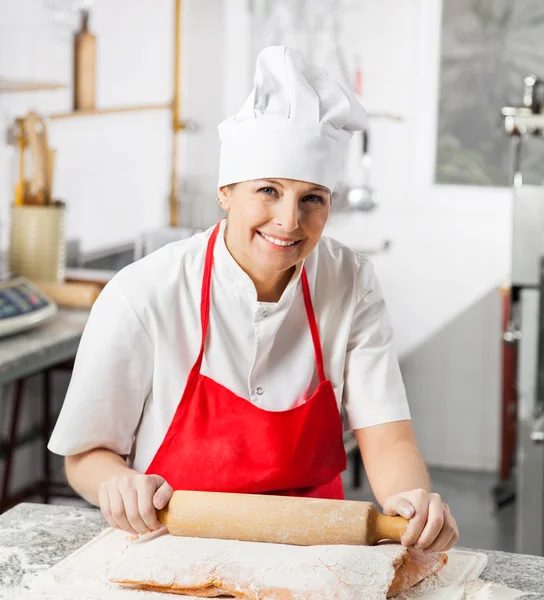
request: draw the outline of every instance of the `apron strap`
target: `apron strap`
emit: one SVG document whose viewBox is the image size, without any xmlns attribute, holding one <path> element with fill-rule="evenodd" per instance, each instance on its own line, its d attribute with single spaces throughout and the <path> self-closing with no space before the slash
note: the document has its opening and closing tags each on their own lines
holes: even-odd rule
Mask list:
<svg viewBox="0 0 544 600">
<path fill-rule="evenodd" d="M 320 383 L 323 383 L 326 379 L 324 372 L 324 366 L 321 342 L 317 323 L 314 311 L 305 268 L 303 266 L 301 274 L 301 280 L 304 300 L 306 311 L 314 348 L 317 369 Z"/>
<path fill-rule="evenodd" d="M 201 327 L 202 335 L 200 351 L 197 359 L 190 374 L 199 375 L 204 353 L 205 342 L 209 323 L 211 278 L 213 263 L 213 254 L 215 245 L 221 226 L 221 221 L 215 227 L 208 242 L 205 259 L 201 293 Z M 318 374 L 320 383 L 326 381 L 324 371 L 324 367 L 321 343 L 316 319 L 312 304 L 306 272 L 303 266 L 301 274 L 301 279 L 304 302 L 313 343 Z"/>
<path fill-rule="evenodd" d="M 201 328 L 202 334 L 200 351 L 197 359 L 191 371 L 191 374 L 199 374 L 203 358 L 205 344 L 209 322 L 211 278 L 213 262 L 213 254 L 216 241 L 221 225 L 221 220 L 215 227 L 208 242 L 205 259 L 204 269 L 201 292 Z"/>
</svg>

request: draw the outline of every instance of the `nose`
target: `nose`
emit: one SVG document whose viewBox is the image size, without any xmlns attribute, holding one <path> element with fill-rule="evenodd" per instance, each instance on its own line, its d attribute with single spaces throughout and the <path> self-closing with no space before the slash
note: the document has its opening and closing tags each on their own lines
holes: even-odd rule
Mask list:
<svg viewBox="0 0 544 600">
<path fill-rule="evenodd" d="M 276 211 L 274 221 L 278 225 L 287 233 L 295 231 L 299 226 L 299 213 L 298 198 L 290 195 L 286 195 L 281 198 L 281 200 L 275 204 Z"/>
</svg>

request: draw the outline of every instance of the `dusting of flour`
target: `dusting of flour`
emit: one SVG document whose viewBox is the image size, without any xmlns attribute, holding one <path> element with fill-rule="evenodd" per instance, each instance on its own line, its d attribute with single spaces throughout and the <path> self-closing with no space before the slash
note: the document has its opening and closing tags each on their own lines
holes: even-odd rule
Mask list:
<svg viewBox="0 0 544 600">
<path fill-rule="evenodd" d="M 471 564 L 474 565 L 474 558 L 480 554 L 454 550 L 449 552 L 449 560 L 447 565 L 438 573 L 428 578 L 413 588 L 397 596 L 395 600 L 449 600 L 453 598 L 460 600 L 513 600 L 526 594 L 509 588 L 503 585 L 476 579 L 485 566 L 486 561 L 480 565 L 476 573 L 472 572 Z"/>
<path fill-rule="evenodd" d="M 394 574 L 393 562 L 405 552 L 401 546 L 384 546 L 377 548 L 350 546 L 297 547 L 280 545 L 187 538 L 177 538 L 167 535 L 144 542 L 129 542 L 123 532 L 108 530 L 88 544 L 35 580 L 29 591 L 14 596 L 9 600 L 163 600 L 176 597 L 157 592 L 142 591 L 123 587 L 109 582 L 108 577 L 115 577 L 140 580 L 148 578 L 165 583 L 174 581 L 192 585 L 204 579 L 211 573 L 246 594 L 248 600 L 263 599 L 270 590 L 287 587 L 293 589 L 293 599 L 329 600 L 334 597 L 338 600 L 383 600 Z M 249 582 L 242 591 L 240 581 Z"/>
<path fill-rule="evenodd" d="M 468 583 L 465 587 L 465 591 L 464 600 L 511 600 L 527 595 L 523 592 L 512 589 L 502 584 L 498 584 L 490 582 L 486 582 L 481 580 L 477 580 Z"/>
<path fill-rule="evenodd" d="M 108 570 L 109 577 L 119 581 L 140 582 L 184 589 L 205 588 L 218 581 L 221 589 L 251 600 L 280 596 L 281 590 L 291 600 L 328 600 L 332 598 L 339 600 L 383 600 L 394 577 L 394 564 L 407 552 L 400 546 L 383 546 L 376 548 L 360 546 L 318 546 L 304 547 L 273 544 L 177 537 L 166 535 L 150 542 L 134 544 L 125 548 L 120 560 Z"/>
<path fill-rule="evenodd" d="M 202 576 L 201 566 L 197 564 L 198 555 L 204 562 L 221 554 L 219 545 L 223 545 L 223 571 L 225 578 L 240 573 L 240 569 L 254 568 L 253 575 L 259 573 L 260 581 L 277 587 L 278 581 L 273 578 L 279 574 L 281 581 L 294 583 L 300 597 L 311 593 L 311 598 L 320 598 L 314 592 L 323 584 L 338 585 L 341 591 L 337 598 L 354 598 L 368 600 L 383 600 L 393 569 L 392 564 L 402 551 L 397 545 L 374 548 L 356 547 L 360 551 L 350 559 L 344 555 L 346 546 L 303 548 L 303 559 L 299 549 L 288 546 L 246 543 L 239 542 L 234 549 L 228 541 L 218 545 L 217 541 L 164 537 L 132 543 L 122 531 L 106 530 L 91 542 L 45 573 L 35 573 L 26 586 L 31 590 L 10 591 L 9 600 L 162 600 L 178 598 L 197 599 L 193 597 L 172 595 L 123 588 L 107 581 L 112 574 L 141 577 L 151 575 L 163 581 L 169 581 L 177 577 L 188 577 L 188 570 L 180 572 L 179 565 L 192 550 L 201 554 L 189 556 L 194 568 L 193 575 Z M 440 573 L 429 578 L 411 590 L 398 596 L 396 600 L 415 600 L 429 598 L 452 598 L 452 594 L 440 595 L 436 593 L 467 580 L 464 575 L 468 558 L 461 552 L 449 552 L 449 563 Z M 522 594 L 497 585 L 476 581 L 466 585 L 465 600 L 508 600 L 520 597 Z M 159 551 L 163 554 L 162 567 L 156 568 L 154 558 Z M 348 595 L 361 584 L 367 586 L 363 593 Z M 270 564 L 270 556 L 274 556 L 275 566 Z M 334 594 L 324 595 L 320 597 L 330 599 Z M 270 550 L 265 552 L 261 546 L 266 546 Z M 248 596 L 248 600 L 254 600 L 255 596 Z"/>
</svg>

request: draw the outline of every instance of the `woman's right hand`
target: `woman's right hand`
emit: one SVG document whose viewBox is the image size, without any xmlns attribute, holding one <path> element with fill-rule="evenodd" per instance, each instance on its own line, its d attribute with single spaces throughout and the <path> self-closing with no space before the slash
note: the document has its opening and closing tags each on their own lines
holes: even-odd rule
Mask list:
<svg viewBox="0 0 544 600">
<path fill-rule="evenodd" d="M 144 534 L 157 530 L 162 526 L 157 515 L 157 511 L 165 507 L 173 494 L 173 489 L 160 475 L 147 475 L 136 473 L 131 473 L 125 475 L 117 476 L 103 482 L 99 489 L 99 503 L 103 516 L 111 527 L 118 528 L 135 535 Z"/>
</svg>

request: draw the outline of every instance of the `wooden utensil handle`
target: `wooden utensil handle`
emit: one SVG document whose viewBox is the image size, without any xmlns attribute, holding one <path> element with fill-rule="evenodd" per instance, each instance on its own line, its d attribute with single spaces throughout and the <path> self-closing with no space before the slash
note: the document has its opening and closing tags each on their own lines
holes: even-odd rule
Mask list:
<svg viewBox="0 0 544 600">
<path fill-rule="evenodd" d="M 101 291 L 97 285 L 90 283 L 64 283 L 36 282 L 39 288 L 52 300 L 59 305 L 74 308 L 91 308 Z"/>
<path fill-rule="evenodd" d="M 159 518 L 172 535 L 300 545 L 373 545 L 384 539 L 400 541 L 407 526 L 407 521 L 400 517 L 385 517 L 379 513 L 373 503 L 348 501 L 280 496 L 186 491 L 175 491 L 166 509 L 159 512 Z"/>
<path fill-rule="evenodd" d="M 408 527 L 409 520 L 399 516 L 386 516 L 378 512 L 376 514 L 374 529 L 374 534 L 375 538 L 370 544 L 375 544 L 380 541 L 387 540 L 398 542 L 400 543 Z"/>
</svg>

